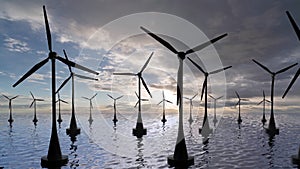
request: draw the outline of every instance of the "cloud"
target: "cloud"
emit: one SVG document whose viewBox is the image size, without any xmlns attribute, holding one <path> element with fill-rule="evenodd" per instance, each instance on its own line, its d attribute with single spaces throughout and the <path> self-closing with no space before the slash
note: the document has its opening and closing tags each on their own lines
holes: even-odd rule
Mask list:
<svg viewBox="0 0 300 169">
<path fill-rule="evenodd" d="M 13 38 L 7 37 L 9 38 L 4 39 L 4 46 L 10 51 L 16 52 L 20 52 L 22 53 L 30 51 L 31 49 L 29 48 L 27 43 L 20 40 L 18 40 Z"/>
</svg>

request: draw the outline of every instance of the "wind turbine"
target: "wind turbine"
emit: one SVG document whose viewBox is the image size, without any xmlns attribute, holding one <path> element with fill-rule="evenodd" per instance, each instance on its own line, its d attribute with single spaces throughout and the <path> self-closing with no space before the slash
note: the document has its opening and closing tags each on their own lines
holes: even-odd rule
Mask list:
<svg viewBox="0 0 300 169">
<path fill-rule="evenodd" d="M 34 119 L 33 120 L 35 126 L 37 122 L 38 122 L 36 114 L 36 102 L 39 101 L 44 101 L 44 99 L 36 99 L 30 90 L 31 97 L 32 95 L 33 100 L 30 106 L 29 105 L 30 109 L 34 104 Z"/>
<path fill-rule="evenodd" d="M 93 99 L 96 97 L 97 93 L 96 94 L 91 97 L 92 98 L 82 97 L 83 98 L 87 100 L 89 100 L 90 106 L 90 115 L 88 120 L 91 125 L 92 121 L 93 123 L 92 112 L 93 107 L 92 100 Z"/>
<path fill-rule="evenodd" d="M 60 95 L 58 91 L 57 96 L 58 94 L 58 100 L 57 99 L 56 104 L 58 102 L 59 110 L 58 108 L 59 112 L 59 116 L 57 122 L 60 124 L 62 121 L 61 114 L 61 110 L 60 112 L 61 108 L 60 104 L 61 105 L 60 103 L 62 102 L 66 104 L 67 104 L 69 103 L 65 101 L 60 98 Z"/>
<path fill-rule="evenodd" d="M 18 97 L 18 95 L 11 98 L 10 98 L 7 96 L 3 94 L 2 94 L 5 98 L 9 100 L 9 109 L 10 113 L 9 111 L 9 117 L 8 122 L 10 123 L 10 127 L 13 121 L 14 121 L 12 117 L 12 103 L 11 105 L 12 101 L 13 100 Z"/>
<path fill-rule="evenodd" d="M 239 125 L 240 123 L 241 125 L 242 121 L 240 113 L 240 105 L 241 101 L 248 101 L 248 99 L 244 99 L 240 98 L 240 97 L 237 91 L 235 91 L 235 93 L 238 99 L 239 99 L 237 103 L 236 102 L 236 107 L 238 104 L 239 108 L 238 121 L 237 119 Z"/>
<path fill-rule="evenodd" d="M 36 71 L 46 64 L 49 60 L 50 59 L 51 60 L 52 78 L 52 128 L 50 142 L 48 151 L 48 155 L 42 157 L 41 160 L 41 166 L 44 167 L 58 167 L 64 165 L 68 162 L 68 156 L 66 155 L 62 155 L 61 152 L 59 141 L 57 133 L 56 122 L 55 123 L 56 117 L 56 107 L 55 102 L 56 98 L 55 94 L 56 90 L 55 91 L 56 86 L 55 69 L 55 60 L 57 59 L 62 62 L 73 67 L 87 71 L 91 73 L 98 74 L 98 73 L 82 66 L 75 63 L 71 61 L 69 61 L 57 55 L 56 52 L 52 51 L 51 33 L 47 17 L 46 9 L 44 5 L 43 7 L 43 11 L 44 15 L 45 23 L 47 38 L 49 52 L 48 57 L 34 66 L 16 82 L 13 86 L 14 87 L 15 87 L 24 80 Z"/>
<path fill-rule="evenodd" d="M 253 59 L 252 58 L 253 62 L 254 62 L 258 65 L 263 69 L 269 73 L 270 73 L 272 78 L 271 89 L 271 113 L 269 122 L 269 126 L 267 130 L 266 128 L 267 133 L 269 133 L 271 135 L 279 134 L 279 129 L 277 128 L 276 127 L 274 116 L 273 108 L 274 102 L 274 87 L 275 77 L 276 75 L 284 72 L 293 67 L 297 65 L 299 63 L 296 63 L 287 67 L 284 68 L 276 72 L 273 72 L 271 71 L 265 66 Z"/>
<path fill-rule="evenodd" d="M 221 99 L 223 96 L 217 97 L 219 98 L 216 98 L 211 95 L 209 95 L 214 101 L 214 117 L 213 121 L 214 125 L 215 126 L 218 121 L 216 117 L 216 106 L 217 100 Z"/>
<path fill-rule="evenodd" d="M 184 135 L 183 126 L 183 107 L 182 103 L 183 95 L 183 61 L 186 57 L 186 55 L 196 52 L 225 37 L 228 34 L 224 34 L 213 39 L 186 51 L 178 51 L 169 43 L 155 34 L 143 27 L 140 27 L 141 29 L 153 38 L 171 51 L 175 54 L 177 55 L 179 62 L 179 66 L 177 76 L 177 105 L 179 105 L 179 121 L 178 134 L 175 149 L 173 157 L 172 155 L 168 157 L 168 164 L 171 166 L 185 166 L 183 167 L 189 166 L 194 164 L 194 157 L 190 156 L 188 156 Z"/>
<path fill-rule="evenodd" d="M 133 135 L 139 138 L 143 137 L 142 136 L 147 134 L 147 129 L 143 127 L 143 125 L 141 113 L 141 80 L 143 85 L 144 86 L 151 98 L 152 98 L 152 96 L 149 90 L 143 77 L 142 76 L 143 71 L 144 71 L 153 55 L 153 51 L 150 56 L 146 62 L 138 73 L 113 73 L 113 75 L 123 75 L 134 76 L 138 76 L 138 102 L 139 106 L 138 111 L 138 116 L 136 126 L 137 127 L 133 129 Z"/>
<path fill-rule="evenodd" d="M 193 101 L 193 100 L 198 94 L 199 93 L 196 94 L 192 97 L 191 98 L 185 97 L 184 98 L 188 100 L 189 100 L 190 106 L 190 115 L 189 120 L 188 120 L 190 124 L 193 122 L 192 115 Z"/>
<path fill-rule="evenodd" d="M 300 42 L 300 30 L 296 23 L 288 11 L 286 11 L 286 12 L 293 27 L 298 37 L 298 38 Z M 300 68 L 298 68 L 298 70 L 290 83 L 283 96 L 281 97 L 284 98 L 286 94 L 287 94 L 291 87 L 299 76 L 300 72 Z M 300 148 L 299 146 L 298 154 L 296 155 L 292 155 L 292 162 L 295 164 L 300 164 Z"/>
<path fill-rule="evenodd" d="M 261 121 L 262 121 L 263 125 L 264 126 L 267 120 L 266 121 L 265 114 L 265 102 L 267 102 L 271 103 L 272 102 L 266 99 L 265 98 L 265 94 L 263 90 L 263 100 L 256 105 L 261 105 L 259 104 L 263 103 L 263 117 Z"/>
<path fill-rule="evenodd" d="M 94 80 L 98 81 L 97 80 L 99 79 L 92 78 L 85 76 L 77 74 L 73 72 L 71 66 L 68 66 L 70 74 L 68 78 L 63 82 L 56 92 L 56 93 L 60 91 L 66 84 L 71 78 L 71 82 L 72 88 L 71 87 L 72 99 L 72 113 L 71 117 L 70 124 L 69 128 L 66 129 L 66 133 L 69 135 L 76 135 L 80 134 L 80 128 L 77 128 L 75 113 L 74 99 L 75 95 L 74 84 L 74 78 L 75 76 L 83 79 Z M 64 55 L 67 61 L 68 60 L 69 60 L 65 50 L 63 50 Z"/>
<path fill-rule="evenodd" d="M 123 96 L 123 95 L 116 98 L 112 97 L 112 96 L 108 94 L 106 95 L 110 97 L 110 98 L 114 100 L 114 117 L 112 121 L 113 121 L 116 126 L 116 123 L 118 120 L 116 116 L 116 101 L 122 98 Z"/>
<path fill-rule="evenodd" d="M 161 104 L 162 102 L 163 104 L 163 117 L 161 121 L 163 122 L 164 125 L 167 120 L 165 117 L 165 102 L 167 102 L 173 104 L 172 102 L 166 99 L 165 98 L 164 91 L 162 91 L 162 94 L 163 98 L 157 105 Z"/>
<path fill-rule="evenodd" d="M 203 121 L 202 126 L 202 130 L 200 127 L 199 132 L 201 133 L 203 128 L 205 129 L 204 133 L 205 132 L 211 133 L 212 131 L 209 126 L 209 120 L 206 118 L 208 117 L 207 112 L 207 86 L 208 76 L 214 74 L 218 73 L 227 69 L 231 68 L 233 66 L 228 66 L 214 71 L 208 72 L 204 71 L 198 64 L 188 57 L 189 60 L 204 74 L 205 78 L 204 82 L 203 83 L 202 91 L 201 96 L 201 101 L 204 93 L 205 101 L 205 109 Z"/>
</svg>

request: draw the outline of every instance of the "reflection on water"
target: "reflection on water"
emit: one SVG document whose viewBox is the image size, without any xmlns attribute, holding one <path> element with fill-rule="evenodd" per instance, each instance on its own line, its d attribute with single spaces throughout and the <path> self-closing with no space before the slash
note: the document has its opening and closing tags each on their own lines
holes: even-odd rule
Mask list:
<svg viewBox="0 0 300 169">
<path fill-rule="evenodd" d="M 151 114 L 143 114 L 144 125 L 148 130 L 148 134 L 140 139 L 132 136 L 131 133 L 132 128 L 135 124 L 135 116 L 123 116 L 119 116 L 118 125 L 115 126 L 111 121 L 111 114 L 106 115 L 104 114 L 96 113 L 92 124 L 86 119 L 87 115 L 78 113 L 78 124 L 83 132 L 79 135 L 72 137 L 67 136 L 64 131 L 69 125 L 65 122 L 61 122 L 61 129 L 57 129 L 62 153 L 69 155 L 69 164 L 60 168 L 75 168 L 79 169 L 84 168 L 168 168 L 167 161 L 167 156 L 173 154 L 174 148 L 176 142 L 178 117 L 176 114 L 167 116 L 168 120 L 163 126 L 159 116 Z M 184 128 L 188 153 L 195 157 L 195 165 L 189 168 L 284 168 L 299 168 L 292 164 L 290 156 L 298 153 L 300 134 L 299 114 L 287 113 L 276 115 L 276 121 L 280 130 L 280 134 L 273 137 L 269 137 L 262 127 L 260 119 L 261 113 L 244 113 L 243 123 L 239 126 L 236 121 L 236 118 L 226 114 L 223 118 L 218 120 L 218 127 L 208 141 L 203 143 L 203 137 L 199 134 L 198 130 L 202 123 L 202 113 L 194 117 L 194 122 L 190 124 L 188 121 L 188 115 L 185 119 Z M 10 127 L 7 121 L 4 114 L 0 114 L 0 167 L 11 168 L 40 168 L 40 160 L 41 156 L 46 155 L 48 150 L 51 128 L 51 120 L 48 114 L 40 114 L 39 122 L 36 127 L 32 125 L 32 120 L 28 113 L 16 113 L 14 125 Z M 62 114 L 64 119 L 70 118 L 67 114 Z M 209 116 L 212 123 L 213 117 Z"/>
</svg>

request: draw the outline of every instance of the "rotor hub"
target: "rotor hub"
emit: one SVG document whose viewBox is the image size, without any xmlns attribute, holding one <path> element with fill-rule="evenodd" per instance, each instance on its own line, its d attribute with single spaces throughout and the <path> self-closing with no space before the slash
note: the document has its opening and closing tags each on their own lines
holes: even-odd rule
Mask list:
<svg viewBox="0 0 300 169">
<path fill-rule="evenodd" d="M 49 55 L 48 55 L 50 59 L 52 59 L 56 58 L 57 54 L 56 52 L 49 52 Z"/>
<path fill-rule="evenodd" d="M 185 59 L 186 55 L 184 52 L 178 52 L 178 57 L 183 60 Z"/>
</svg>

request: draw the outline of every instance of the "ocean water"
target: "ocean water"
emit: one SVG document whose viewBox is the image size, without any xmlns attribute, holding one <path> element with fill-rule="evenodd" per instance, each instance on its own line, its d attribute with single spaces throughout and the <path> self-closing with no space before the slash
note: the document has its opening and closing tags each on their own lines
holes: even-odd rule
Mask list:
<svg viewBox="0 0 300 169">
<path fill-rule="evenodd" d="M 156 113 L 143 113 L 142 115 L 145 129 L 146 127 L 148 134 L 139 140 L 131 134 L 136 122 L 136 113 L 118 114 L 118 122 L 115 128 L 112 122 L 112 114 L 105 114 L 95 111 L 93 115 L 94 122 L 90 125 L 88 121 L 89 116 L 88 113 L 76 113 L 77 124 L 81 129 L 81 134 L 76 137 L 76 141 L 71 141 L 70 137 L 66 135 L 65 130 L 69 126 L 70 114 L 66 113 L 62 114 L 63 121 L 60 128 L 58 128 L 58 133 L 62 154 L 68 155 L 69 161 L 67 165 L 60 168 L 91 168 L 95 169 L 110 168 L 152 168 L 156 169 L 161 168 L 169 168 L 167 161 L 167 156 L 172 155 L 176 144 L 178 118 L 178 114 L 166 114 L 167 121 L 164 127 L 161 122 L 161 115 Z M 201 124 L 203 114 L 201 113 L 194 115 L 194 122 L 190 125 L 188 122 L 188 113 L 186 113 L 184 123 L 185 138 L 189 155 L 194 156 L 195 160 L 195 164 L 189 168 L 244 168 L 298 168 L 298 166 L 292 164 L 290 156 L 298 153 L 298 149 L 300 144 L 300 114 L 296 112 L 279 114 L 275 112 L 276 123 L 280 130 L 278 135 L 271 139 L 265 132 L 260 121 L 261 117 L 261 112 L 253 113 L 242 113 L 243 122 L 239 128 L 236 115 L 230 114 L 225 112 L 219 119 L 219 123 L 214 133 L 205 145 L 202 141 L 202 136 L 198 133 L 198 129 Z M 38 114 L 38 123 L 36 127 L 32 123 L 32 112 L 15 113 L 13 126 L 10 128 L 7 121 L 8 114 L 0 112 L 0 167 L 9 168 L 41 168 L 40 163 L 40 158 L 47 154 L 50 137 L 51 127 L 51 114 Z M 209 116 L 210 120 L 210 125 L 213 126 L 211 116 Z"/>
</svg>

